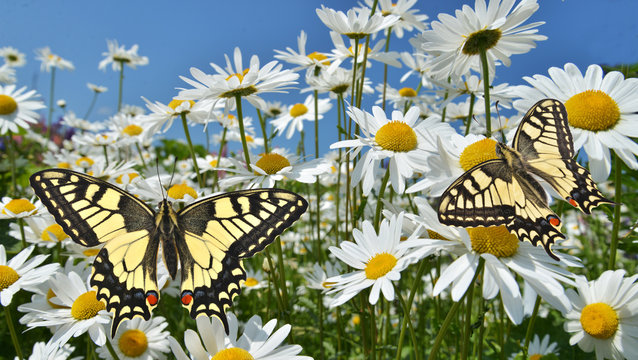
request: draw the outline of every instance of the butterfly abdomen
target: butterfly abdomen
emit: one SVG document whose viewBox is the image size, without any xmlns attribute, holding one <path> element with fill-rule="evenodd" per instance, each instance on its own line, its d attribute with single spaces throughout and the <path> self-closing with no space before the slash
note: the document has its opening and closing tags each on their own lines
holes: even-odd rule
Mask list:
<svg viewBox="0 0 638 360">
<path fill-rule="evenodd" d="M 174 279 L 177 273 L 178 255 L 176 245 L 179 241 L 175 238 L 181 235 L 180 230 L 178 228 L 177 216 L 170 203 L 165 198 L 159 205 L 159 211 L 156 220 L 156 233 L 154 237 L 154 241 L 160 242 L 162 246 L 164 262 L 171 278 Z"/>
</svg>

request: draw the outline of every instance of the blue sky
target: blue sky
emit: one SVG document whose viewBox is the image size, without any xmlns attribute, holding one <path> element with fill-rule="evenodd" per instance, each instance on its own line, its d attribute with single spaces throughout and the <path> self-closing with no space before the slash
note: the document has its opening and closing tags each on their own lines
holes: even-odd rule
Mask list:
<svg viewBox="0 0 638 360">
<path fill-rule="evenodd" d="M 327 30 L 314 11 L 322 5 L 344 11 L 355 5 L 356 1 L 337 0 L 221 1 L 105 1 L 36 0 L 30 1 L 5 1 L 0 19 L 0 46 L 13 46 L 28 55 L 27 66 L 17 69 L 18 85 L 37 89 L 48 104 L 50 74 L 40 72 L 39 63 L 34 57 L 34 50 L 49 45 L 53 52 L 73 62 L 77 70 L 57 73 L 55 99 L 64 98 L 70 108 L 80 116 L 84 114 L 93 95 L 86 87 L 87 82 L 107 86 L 110 91 L 101 95 L 90 120 L 102 120 L 114 113 L 117 103 L 117 74 L 109 69 L 105 72 L 96 69 L 109 38 L 127 46 L 139 44 L 139 54 L 150 57 L 149 65 L 133 70 L 125 68 L 124 103 L 144 106 L 140 96 L 166 103 L 177 94 L 176 87 L 188 87 L 178 76 L 187 74 L 191 65 L 212 73 L 209 62 L 224 64 L 224 54 L 229 54 L 239 45 L 246 60 L 253 54 L 258 55 L 263 64 L 273 59 L 274 49 L 296 48 L 296 39 L 302 29 L 308 33 L 307 51 L 329 51 L 333 47 Z M 523 84 L 521 77 L 547 73 L 547 68 L 573 62 L 584 71 L 589 64 L 613 64 L 638 62 L 638 23 L 635 19 L 638 8 L 638 0 L 539 0 L 540 8 L 529 21 L 545 21 L 538 33 L 548 36 L 548 40 L 539 42 L 537 48 L 526 54 L 513 56 L 511 68 L 498 68 L 498 83 Z M 419 1 L 416 7 L 433 21 L 440 12 L 452 14 L 464 4 L 474 5 L 474 1 Z M 321 145 L 324 152 L 337 139 L 333 126 L 322 126 Z M 297 90 L 291 90 L 289 95 L 266 97 L 292 104 L 302 101 L 306 95 L 300 95 Z M 401 39 L 391 39 L 391 50 L 409 50 L 408 35 Z M 405 68 L 390 72 L 390 85 L 400 87 L 398 80 Z M 375 71 L 383 69 L 377 62 L 370 74 L 376 83 L 383 80 Z M 182 136 L 182 129 L 175 124 L 169 137 Z M 203 135 L 195 135 L 195 142 L 204 143 Z M 293 142 L 275 143 L 294 149 Z M 323 124 L 335 124 L 330 115 Z M 246 114 L 254 116 L 254 110 L 250 109 Z"/>
</svg>

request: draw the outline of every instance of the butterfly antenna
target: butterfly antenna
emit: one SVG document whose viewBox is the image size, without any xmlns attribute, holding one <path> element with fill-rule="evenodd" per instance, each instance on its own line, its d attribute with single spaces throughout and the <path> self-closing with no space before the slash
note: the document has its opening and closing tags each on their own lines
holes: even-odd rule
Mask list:
<svg viewBox="0 0 638 360">
<path fill-rule="evenodd" d="M 498 99 L 495 103 L 495 108 L 497 113 L 497 117 L 499 122 L 499 127 L 498 131 L 500 132 L 502 140 L 502 142 L 506 142 L 506 139 L 504 131 L 505 127 L 502 123 L 501 120 L 499 108 L 499 101 Z"/>
<path fill-rule="evenodd" d="M 170 180 L 169 181 L 169 185 L 168 183 L 169 189 L 172 184 L 173 179 L 175 174 L 177 161 L 177 158 L 175 158 L 175 160 L 173 164 L 173 167 Z"/>
<path fill-rule="evenodd" d="M 158 179 L 162 193 L 163 198 L 165 199 L 167 198 L 167 194 L 165 194 L 166 189 L 163 186 L 161 181 L 161 177 L 159 171 L 159 159 L 160 158 L 156 157 L 156 171 Z"/>
</svg>

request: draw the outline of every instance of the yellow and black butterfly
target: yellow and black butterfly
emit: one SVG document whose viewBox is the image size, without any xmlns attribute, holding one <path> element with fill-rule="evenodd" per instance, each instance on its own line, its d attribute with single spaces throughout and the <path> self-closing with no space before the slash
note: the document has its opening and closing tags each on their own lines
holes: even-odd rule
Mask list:
<svg viewBox="0 0 638 360">
<path fill-rule="evenodd" d="M 499 142 L 496 146 L 497 159 L 488 160 L 473 167 L 452 183 L 442 195 L 438 212 L 439 222 L 449 225 L 469 227 L 504 225 L 522 241 L 526 240 L 537 246 L 539 241 L 550 256 L 559 260 L 550 250 L 556 239 L 566 238 L 560 231 L 561 220 L 549 207 L 546 192 L 533 175 L 540 177 L 552 186 L 557 193 L 573 206 L 588 214 L 601 203 L 614 204 L 600 193 L 587 170 L 575 162 L 572 136 L 568 125 L 566 108 L 559 100 L 545 99 L 534 104 L 523 118 L 517 130 L 511 147 Z"/>
<path fill-rule="evenodd" d="M 160 242 L 164 261 L 171 278 L 175 278 L 179 263 L 181 267 L 181 302 L 193 318 L 203 315 L 219 317 L 228 333 L 228 324 L 225 311 L 240 292 L 240 282 L 246 279 L 246 273 L 242 266 L 242 260 L 262 250 L 306 211 L 307 201 L 295 193 L 278 189 L 262 189 L 231 192 L 193 202 L 176 213 L 170 203 L 165 199 L 159 203 L 157 214 L 151 207 L 127 192 L 102 180 L 80 173 L 63 169 L 51 169 L 34 173 L 30 179 L 31 186 L 64 231 L 77 243 L 86 246 L 104 245 L 94 261 L 90 284 L 96 290 L 98 299 L 106 303 L 107 310 L 114 313 L 111 331 L 113 336 L 122 320 L 137 317 L 149 319 L 160 298 L 157 282 L 157 259 Z"/>
</svg>

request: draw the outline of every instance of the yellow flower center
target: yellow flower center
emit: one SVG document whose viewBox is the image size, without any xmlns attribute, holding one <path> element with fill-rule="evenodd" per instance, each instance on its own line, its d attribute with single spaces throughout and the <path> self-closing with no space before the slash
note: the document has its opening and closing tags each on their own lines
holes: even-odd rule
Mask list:
<svg viewBox="0 0 638 360">
<path fill-rule="evenodd" d="M 125 134 L 129 136 L 136 136 L 142 133 L 143 132 L 143 128 L 137 125 L 133 124 L 127 126 L 121 131 Z"/>
<path fill-rule="evenodd" d="M 20 277 L 18 273 L 12 268 L 8 266 L 4 265 L 0 265 L 0 291 L 4 290 L 17 281 Z"/>
<path fill-rule="evenodd" d="M 354 315 L 352 318 L 352 322 L 355 326 L 360 324 L 360 320 L 361 320 L 359 315 Z"/>
<path fill-rule="evenodd" d="M 7 115 L 11 114 L 17 110 L 18 105 L 16 101 L 10 96 L 4 94 L 0 94 L 0 115 Z"/>
<path fill-rule="evenodd" d="M 130 357 L 137 357 L 144 354 L 148 347 L 148 342 L 146 334 L 142 331 L 138 329 L 129 329 L 122 334 L 119 340 L 118 345 L 120 350 L 125 356 Z"/>
<path fill-rule="evenodd" d="M 254 360 L 253 356 L 247 351 L 243 349 L 239 348 L 228 348 L 230 349 L 225 349 L 218 352 L 218 353 L 211 357 L 211 360 Z"/>
<path fill-rule="evenodd" d="M 378 145 L 384 149 L 396 152 L 407 152 L 413 150 L 417 147 L 417 137 L 415 131 L 407 124 L 401 121 L 390 121 L 378 130 L 375 136 L 375 140 Z"/>
<path fill-rule="evenodd" d="M 67 162 L 59 162 L 57 165 L 58 168 L 69 169 L 71 168 L 71 164 Z"/>
<path fill-rule="evenodd" d="M 427 231 L 428 233 L 429 238 L 432 239 L 445 240 L 449 240 L 438 233 L 434 231 L 428 229 Z"/>
<path fill-rule="evenodd" d="M 231 79 L 234 76 L 238 78 L 240 83 L 242 83 L 244 77 L 249 71 L 249 69 L 246 69 L 242 72 L 244 73 L 236 73 L 229 75 L 226 79 L 227 81 Z"/>
<path fill-rule="evenodd" d="M 311 59 L 319 62 L 323 65 L 327 65 L 326 66 L 330 65 L 330 61 L 323 61 L 327 59 L 327 57 L 325 54 L 318 52 L 315 51 L 307 55 L 307 57 Z"/>
<path fill-rule="evenodd" d="M 174 199 L 183 199 L 186 194 L 187 194 L 194 198 L 197 198 L 197 194 L 195 190 L 191 187 L 185 184 L 176 184 L 172 186 L 171 187 L 167 193 L 169 197 L 173 198 Z"/>
<path fill-rule="evenodd" d="M 466 171 L 479 164 L 488 160 L 499 158 L 496 153 L 496 141 L 492 139 L 486 138 L 469 145 L 462 152 L 459 159 L 460 164 L 464 171 Z"/>
<path fill-rule="evenodd" d="M 99 252 L 101 250 L 98 248 L 94 249 L 87 249 L 82 252 L 83 254 L 84 255 L 88 257 L 96 256 Z"/>
<path fill-rule="evenodd" d="M 357 56 L 362 56 L 364 52 L 363 46 L 364 46 L 363 44 L 359 44 L 358 47 L 358 51 Z M 352 46 L 348 48 L 348 49 L 352 57 L 353 56 L 354 58 L 354 50 Z M 369 55 L 372 51 L 372 49 L 368 47 L 368 53 Z M 346 36 L 350 36 L 348 35 L 346 34 Z"/>
<path fill-rule="evenodd" d="M 375 280 L 385 275 L 395 267 L 397 263 L 396 257 L 390 254 L 384 252 L 376 255 L 370 259 L 366 265 L 365 270 L 366 277 L 369 279 Z"/>
<path fill-rule="evenodd" d="M 504 225 L 494 227 L 480 227 L 467 229 L 469 235 L 471 240 L 472 249 L 479 253 L 488 253 L 498 257 L 509 257 L 513 255 L 517 252 L 519 245 L 519 240 L 515 235 L 510 233 Z"/>
<path fill-rule="evenodd" d="M 500 39 L 502 35 L 501 29 L 483 29 L 485 30 L 480 30 L 469 35 L 462 50 L 464 54 L 469 56 L 478 55 L 483 51 L 486 51 L 496 45 Z"/>
<path fill-rule="evenodd" d="M 336 283 L 337 282 L 333 282 L 323 281 L 325 282 L 321 282 L 323 283 L 321 284 L 323 288 L 328 289 L 332 288 Z"/>
<path fill-rule="evenodd" d="M 47 302 L 52 308 L 59 309 L 68 308 L 64 306 L 63 305 L 59 305 L 50 301 L 50 299 L 57 296 L 53 291 L 52 289 L 49 289 L 46 296 Z"/>
<path fill-rule="evenodd" d="M 30 202 L 29 200 L 25 199 L 13 199 L 7 203 L 2 211 L 3 214 L 7 215 L 5 209 L 8 210 L 14 214 L 19 214 L 23 212 L 29 212 L 35 210 L 35 205 Z"/>
<path fill-rule="evenodd" d="M 244 284 L 245 286 L 250 287 L 256 286 L 259 283 L 257 279 L 253 277 L 249 277 L 245 280 Z"/>
<path fill-rule="evenodd" d="M 73 303 L 71 310 L 71 315 L 77 320 L 86 320 L 95 317 L 99 311 L 106 309 L 105 305 L 101 301 L 97 300 L 96 293 L 95 291 L 89 291 L 79 296 Z"/>
<path fill-rule="evenodd" d="M 49 226 L 43 231 L 41 236 L 43 241 L 61 241 L 67 238 L 68 238 L 68 236 L 63 230 L 61 226 L 57 224 L 54 224 Z M 55 239 L 51 236 L 52 234 L 55 238 Z"/>
<path fill-rule="evenodd" d="M 254 142 L 254 138 L 252 137 L 253 136 L 247 135 L 245 136 L 246 140 L 247 143 L 251 143 Z"/>
<path fill-rule="evenodd" d="M 294 105 L 293 105 L 290 110 L 289 113 L 292 117 L 297 117 L 306 114 L 308 111 L 308 109 L 304 104 L 298 103 Z"/>
<path fill-rule="evenodd" d="M 568 114 L 569 125 L 579 128 L 592 131 L 604 131 L 612 128 L 617 124 L 620 119 L 620 111 L 616 102 L 607 94 L 600 90 L 588 90 L 573 96 L 564 103 Z"/>
<path fill-rule="evenodd" d="M 116 179 L 115 181 L 119 184 L 123 184 L 125 179 L 124 180 L 124 176 L 128 176 L 128 183 L 131 183 L 133 179 L 134 179 L 140 175 L 134 172 L 131 172 L 131 173 L 119 175 Z"/>
<path fill-rule="evenodd" d="M 543 357 L 542 356 L 541 354 L 531 354 L 533 355 L 529 355 L 528 358 L 530 360 L 539 360 Z"/>
<path fill-rule="evenodd" d="M 264 171 L 265 173 L 270 175 L 275 174 L 284 168 L 291 165 L 289 161 L 283 156 L 279 154 L 275 153 L 269 153 L 267 154 L 263 154 L 259 160 L 254 164 L 258 167 Z"/>
<path fill-rule="evenodd" d="M 399 90 L 399 95 L 403 97 L 416 97 L 417 95 L 416 91 L 414 89 L 407 87 L 405 87 Z"/>
<path fill-rule="evenodd" d="M 617 331 L 619 322 L 617 313 L 612 307 L 605 303 L 593 303 L 584 307 L 581 313 L 580 320 L 583 330 L 593 337 L 600 339 L 608 339 L 614 335 Z"/>
<path fill-rule="evenodd" d="M 87 157 L 82 157 L 77 160 L 76 161 L 76 165 L 83 167 L 89 167 L 93 165 L 94 163 L 94 162 L 91 158 Z"/>
<path fill-rule="evenodd" d="M 172 99 L 167 106 L 173 109 L 174 110 L 185 101 L 189 103 L 191 108 L 195 105 L 195 102 L 192 100 L 184 100 Z"/>
<path fill-rule="evenodd" d="M 218 162 L 216 161 L 218 160 L 214 159 L 210 161 L 209 164 L 212 167 L 217 167 Z"/>
</svg>

